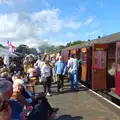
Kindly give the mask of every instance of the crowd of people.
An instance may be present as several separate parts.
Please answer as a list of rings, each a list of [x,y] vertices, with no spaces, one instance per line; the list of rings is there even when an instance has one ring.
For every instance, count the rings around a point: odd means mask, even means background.
[[[67,63],[64,62],[62,56],[57,57],[55,56],[51,58],[50,57],[49,55],[41,55],[43,56],[36,57],[30,56],[26,56],[25,58],[21,58],[13,59],[11,62],[8,57],[4,58],[5,59],[0,58],[0,106],[0,120],[34,120],[32,119],[39,120],[47,120],[50,118],[54,118],[55,113],[60,109],[56,108],[53,108],[48,101],[46,97],[46,96],[50,96],[52,95],[52,91],[51,89],[52,83],[57,83],[57,88],[56,90],[59,94],[64,88],[64,77],[68,72],[69,74],[69,78],[71,82],[71,89],[76,90],[78,90],[78,71],[80,67],[79,64],[78,60],[73,56],[75,55],[71,55],[70,58]],[[44,95],[38,94],[34,94],[35,92],[33,88],[34,88],[36,84],[39,84],[40,82],[43,86],[44,90]]]

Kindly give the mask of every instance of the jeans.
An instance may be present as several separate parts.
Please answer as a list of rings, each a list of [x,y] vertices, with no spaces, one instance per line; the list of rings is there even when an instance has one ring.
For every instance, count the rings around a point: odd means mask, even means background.
[[[76,88],[74,89],[78,89],[78,70],[73,70],[75,71],[70,72],[70,76],[71,86],[72,89]]]

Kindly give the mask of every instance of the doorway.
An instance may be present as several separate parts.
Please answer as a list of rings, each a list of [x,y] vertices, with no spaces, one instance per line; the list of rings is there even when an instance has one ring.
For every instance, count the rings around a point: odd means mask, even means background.
[[[107,65],[107,73],[108,71],[107,78],[107,88],[110,89],[108,88],[113,89],[115,88],[115,67],[114,69],[115,63],[115,55],[116,47],[116,43],[112,43],[108,45],[108,52]]]

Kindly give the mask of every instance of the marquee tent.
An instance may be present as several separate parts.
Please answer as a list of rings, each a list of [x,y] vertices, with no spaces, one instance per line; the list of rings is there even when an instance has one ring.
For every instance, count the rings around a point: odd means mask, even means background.
[[[19,57],[17,55],[9,51],[9,49],[0,47],[0,56],[5,57],[3,56],[15,57]]]

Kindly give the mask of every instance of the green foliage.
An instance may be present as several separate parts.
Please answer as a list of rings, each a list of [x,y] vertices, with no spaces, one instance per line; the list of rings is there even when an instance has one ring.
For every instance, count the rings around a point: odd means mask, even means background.
[[[46,52],[48,53],[58,50],[65,48],[63,47],[65,46],[61,45],[58,46],[45,44],[41,46],[40,45],[39,49],[41,52],[42,53]]]
[[[58,46],[56,46],[56,50],[60,50],[64,48],[66,46],[60,45]]]
[[[72,46],[75,45],[80,44],[86,41],[78,40],[76,41],[67,43],[66,47]]]
[[[46,52],[50,50],[50,46],[48,44],[44,44],[40,46],[39,45],[39,49],[41,53],[42,53]]]
[[[35,48],[30,48],[26,45],[20,45],[16,48],[16,52],[18,52],[24,54],[37,54],[37,52]]]
[[[66,47],[68,47],[72,45],[72,43],[70,42],[66,44]]]
[[[53,45],[43,44],[43,45],[39,47],[39,49],[41,52],[42,53],[47,52],[48,53],[59,50],[63,49],[63,48],[75,45],[83,43],[85,41],[78,40],[76,41],[67,43],[67,45],[66,46],[62,45],[57,46]]]
[[[76,41],[67,43],[67,45],[66,46],[62,45],[57,46],[53,45],[51,45],[47,44],[47,43],[42,45],[38,47],[40,51],[40,53],[44,53],[45,52],[49,53],[55,51],[63,49],[65,47],[67,47],[79,44],[83,43],[85,41],[78,40]],[[23,54],[32,54],[30,53],[35,54],[37,53],[37,52],[35,48],[30,48],[26,45],[23,44],[21,45],[16,48],[16,52],[19,52]]]

